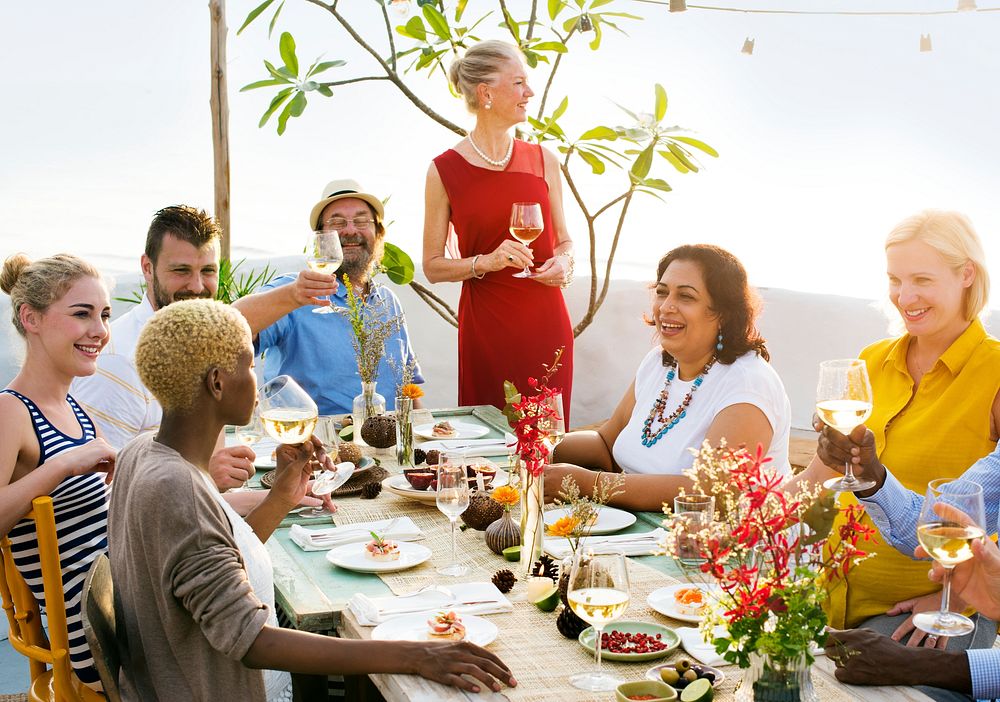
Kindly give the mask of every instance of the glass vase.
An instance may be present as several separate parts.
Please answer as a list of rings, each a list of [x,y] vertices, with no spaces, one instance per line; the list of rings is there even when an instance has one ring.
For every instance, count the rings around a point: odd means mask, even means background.
[[[400,396],[395,399],[396,407],[396,444],[397,462],[400,467],[405,467],[413,465],[413,447],[414,439],[412,421],[413,398]]]
[[[361,436],[361,429],[365,421],[370,417],[385,413],[386,405],[384,397],[376,392],[376,382],[372,382],[362,382],[362,393],[356,396],[353,401],[352,414],[352,421],[354,426],[353,441],[359,445],[366,445]]]
[[[745,669],[741,684],[736,693],[736,702],[819,702],[811,680],[811,666],[807,664],[804,655],[792,660],[777,660],[765,655],[753,653],[751,657],[751,665]]]
[[[533,477],[522,462],[519,466],[520,492],[520,515],[521,549],[520,568],[527,577],[534,562],[539,559],[542,553],[545,526],[543,517],[544,497],[544,473]]]

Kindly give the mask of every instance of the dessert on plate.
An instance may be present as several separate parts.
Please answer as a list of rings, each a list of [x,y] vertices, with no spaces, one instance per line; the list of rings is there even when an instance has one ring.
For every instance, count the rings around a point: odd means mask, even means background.
[[[466,629],[459,616],[453,611],[443,612],[443,610],[427,621],[428,627],[428,636],[433,639],[463,640],[466,634]]]
[[[452,424],[446,420],[436,423],[432,428],[432,436],[437,437],[446,438],[455,436],[457,432]]]
[[[674,593],[675,606],[678,612],[687,615],[699,615],[704,611],[706,604],[703,591],[695,587],[686,587],[676,590]]]
[[[400,552],[399,545],[395,542],[381,537],[374,532],[370,532],[374,539],[365,545],[365,556],[376,561],[391,561],[400,559]]]

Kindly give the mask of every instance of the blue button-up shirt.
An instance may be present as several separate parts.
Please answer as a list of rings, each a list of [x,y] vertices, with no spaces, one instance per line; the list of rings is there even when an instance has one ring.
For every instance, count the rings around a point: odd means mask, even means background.
[[[361,381],[352,340],[353,336],[349,321],[344,314],[313,314],[314,306],[302,306],[260,332],[257,342],[257,351],[264,354],[264,381],[282,374],[291,375],[317,403],[321,415],[352,412],[353,398],[361,393]],[[387,410],[394,410],[397,378],[387,360],[390,356],[398,368],[415,357],[404,321],[396,332],[386,340],[386,353],[380,361],[376,378],[378,392],[385,397]],[[403,310],[397,296],[386,287],[372,285],[368,301],[381,300],[388,314],[403,317]],[[334,308],[347,309],[346,288],[342,283],[331,299]],[[263,286],[262,290],[272,289],[295,282],[297,275],[286,274]],[[424,380],[418,365],[415,370],[413,382],[422,384]]]
[[[919,544],[916,535],[917,522],[923,505],[924,497],[905,488],[891,473],[887,472],[884,485],[873,496],[861,499],[883,538],[903,553],[911,555]],[[987,524],[991,529],[998,526],[998,513],[1000,509],[1000,445],[994,452],[977,461],[960,478],[981,484],[983,491]],[[991,699],[1000,698],[1000,649],[971,649],[966,651],[970,669],[973,696],[978,699]]]

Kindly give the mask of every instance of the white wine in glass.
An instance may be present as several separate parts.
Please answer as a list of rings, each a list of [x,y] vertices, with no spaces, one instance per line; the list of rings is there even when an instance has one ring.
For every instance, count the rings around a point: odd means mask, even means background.
[[[817,393],[816,412],[823,422],[846,436],[854,429],[865,422],[871,413],[873,404],[873,395],[865,361],[858,359],[842,359],[821,362]],[[852,460],[846,460],[844,477],[831,479],[823,483],[825,488],[841,492],[850,492],[867,490],[875,486],[875,481],[854,477]]]
[[[534,202],[515,202],[512,206],[509,231],[514,238],[527,246],[540,236],[544,229],[544,222],[540,203]],[[526,278],[533,276],[530,266],[526,266],[523,271],[516,273],[511,277]]]
[[[340,240],[340,234],[338,230],[314,231],[309,236],[306,248],[306,265],[312,271],[328,275],[334,275],[341,265],[344,257]],[[313,313],[322,314],[327,314],[335,312],[331,306],[320,306],[313,309]]]
[[[546,435],[546,439],[553,452],[560,441],[564,438],[566,431],[565,417],[563,409],[563,401],[561,392],[555,392],[552,396],[545,399],[543,403],[555,413],[555,417],[545,419],[539,422],[539,428]]]
[[[574,558],[567,589],[567,598],[572,611],[593,627],[596,669],[590,672],[579,673],[570,677],[571,684],[577,688],[592,691],[614,690],[622,681],[616,675],[603,672],[601,662],[602,638],[603,629],[608,623],[616,621],[624,614],[630,602],[630,590],[625,556],[621,553],[596,553],[580,548]]]
[[[261,418],[266,431],[276,442],[284,444],[301,444],[310,438],[316,425],[318,416],[306,409],[280,408],[269,410],[263,413]]]
[[[437,569],[439,574],[451,577],[460,577],[468,572],[468,567],[458,562],[456,547],[456,523],[459,516],[468,508],[470,500],[470,487],[461,454],[442,454],[437,470],[437,480],[436,503],[439,510],[448,517],[451,526],[452,548],[451,564]]]
[[[917,525],[917,539],[931,557],[945,568],[940,612],[921,612],[913,616],[913,624],[921,630],[936,636],[960,636],[973,632],[975,624],[963,615],[950,611],[951,574],[955,566],[973,557],[971,542],[985,537],[985,514],[982,488],[978,483],[961,479],[937,479],[929,483]]]

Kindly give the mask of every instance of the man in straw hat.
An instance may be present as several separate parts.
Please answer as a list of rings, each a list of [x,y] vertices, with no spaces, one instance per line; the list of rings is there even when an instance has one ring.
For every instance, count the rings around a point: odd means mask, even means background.
[[[385,232],[383,202],[353,180],[343,179],[329,182],[309,214],[309,225],[313,231],[339,231],[344,259],[335,277],[306,269],[297,274],[286,274],[265,285],[259,293],[242,298],[233,304],[247,317],[252,329],[262,329],[255,340],[259,352],[265,354],[264,380],[280,374],[291,375],[318,404],[320,414],[351,413],[353,399],[361,390],[349,319],[340,314],[312,314],[317,305],[347,308],[347,291],[342,282],[346,274],[354,288],[372,307],[399,319],[400,323],[385,341],[386,352],[378,366],[377,389],[386,398],[387,410],[394,409],[396,374],[393,370],[411,362],[414,366],[413,383],[423,383],[403,318],[402,306],[394,293],[386,287],[371,285],[371,277],[382,258]]]

